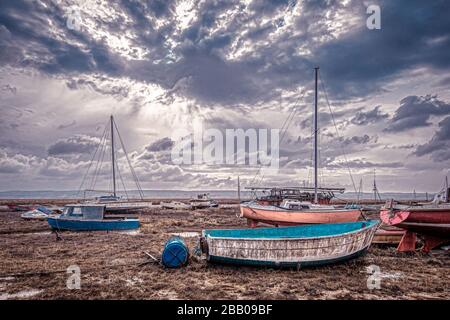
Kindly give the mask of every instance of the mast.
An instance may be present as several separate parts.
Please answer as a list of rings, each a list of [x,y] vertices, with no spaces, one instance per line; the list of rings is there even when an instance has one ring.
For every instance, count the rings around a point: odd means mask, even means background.
[[[317,191],[318,185],[318,145],[317,147],[318,141],[318,73],[319,67],[315,67],[315,98],[314,119],[314,203],[318,203],[318,195]]]
[[[377,193],[376,178],[376,172],[374,168],[374,179],[373,184],[374,200],[376,204],[377,201]]]
[[[113,115],[110,116],[111,134],[111,151],[112,167],[113,187],[113,196],[116,197],[116,186],[115,167],[115,158],[114,139],[114,122]]]
[[[448,181],[448,177],[446,175],[445,182],[445,201],[446,203],[449,202],[449,197],[450,193]]]
[[[237,190],[238,196],[239,205],[241,203],[241,199],[240,186],[240,178],[239,175],[237,180],[238,186],[237,186],[238,188]]]

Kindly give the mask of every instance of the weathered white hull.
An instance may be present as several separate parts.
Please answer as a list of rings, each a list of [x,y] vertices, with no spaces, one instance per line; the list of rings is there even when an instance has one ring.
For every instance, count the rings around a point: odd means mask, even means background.
[[[208,253],[207,257],[209,261],[236,264],[260,265],[275,266],[294,266],[301,267],[327,264],[345,260],[361,255],[368,249],[371,243],[378,226],[378,222],[370,227],[339,235],[310,238],[258,238],[254,239],[244,238],[223,238],[206,236],[207,248]]]

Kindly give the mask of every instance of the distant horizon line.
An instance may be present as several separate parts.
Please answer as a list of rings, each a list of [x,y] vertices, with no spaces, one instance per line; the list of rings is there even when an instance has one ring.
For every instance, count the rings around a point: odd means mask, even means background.
[[[237,189],[142,189],[143,192],[148,191],[171,191],[192,192],[237,192]],[[78,192],[83,193],[83,191],[73,190],[74,189],[60,190],[19,190],[0,190],[0,193],[15,192]],[[379,194],[392,193],[397,193],[414,194],[414,192],[400,191],[383,191]],[[439,192],[415,191],[416,194],[426,193],[430,194],[434,194]],[[140,192],[136,188],[131,190],[127,190],[127,192]],[[359,192],[351,191],[344,191],[344,193],[353,193],[357,194]],[[89,193],[106,193],[101,191],[96,192],[91,190]],[[241,192],[251,192],[251,190],[242,190],[241,188]],[[364,194],[373,194],[373,192],[361,192]],[[117,193],[125,193],[125,191],[117,191]]]

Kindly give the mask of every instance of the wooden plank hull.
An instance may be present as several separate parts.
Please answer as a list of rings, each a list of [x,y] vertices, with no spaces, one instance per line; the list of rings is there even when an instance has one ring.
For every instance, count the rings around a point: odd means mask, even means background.
[[[240,209],[241,211],[241,217],[247,218],[250,226],[255,227],[257,222],[265,223],[277,226],[283,226],[307,224],[341,223],[348,222],[357,222],[360,216],[360,210],[354,209],[338,209],[326,211],[320,210],[315,211],[311,210],[304,211],[282,210],[271,210],[275,207],[268,206],[265,209],[264,206],[251,206],[241,205]]]
[[[357,257],[365,253],[369,247],[379,224],[379,220],[371,220],[364,222],[358,222],[339,224],[319,225],[261,229],[242,229],[248,235],[241,237],[218,236],[203,230],[203,251],[207,253],[207,259],[211,262],[242,265],[296,267],[302,267],[317,266],[340,262]],[[320,228],[344,228],[336,233],[322,236],[314,236],[315,229]],[[288,236],[272,236],[277,232],[281,234],[289,232]],[[247,230],[255,231],[255,236],[249,235]],[[265,236],[269,229],[271,236]],[[346,232],[345,228],[350,228]]]

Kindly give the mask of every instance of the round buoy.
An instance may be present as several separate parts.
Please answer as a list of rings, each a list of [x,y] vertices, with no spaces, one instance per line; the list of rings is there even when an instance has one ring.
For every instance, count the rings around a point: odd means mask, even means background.
[[[189,250],[186,245],[184,241],[178,236],[174,236],[169,239],[166,243],[162,255],[162,262],[165,267],[172,268],[178,268],[187,264],[189,256]]]

